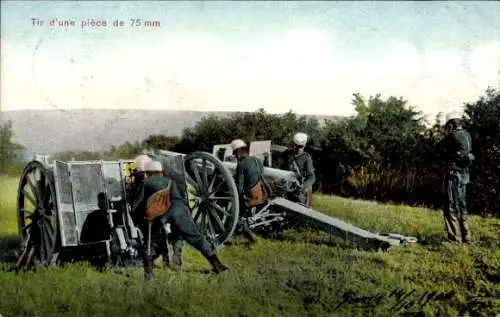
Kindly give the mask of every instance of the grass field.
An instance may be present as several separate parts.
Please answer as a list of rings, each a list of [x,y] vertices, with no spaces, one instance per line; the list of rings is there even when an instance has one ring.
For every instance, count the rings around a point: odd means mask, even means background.
[[[100,273],[83,264],[79,264],[18,275],[8,271],[5,263],[0,274],[0,314],[4,316],[210,316],[218,317],[291,316],[495,316],[500,313],[500,220],[470,217],[474,241],[472,245],[465,246],[444,244],[443,220],[439,212],[402,206],[395,206],[316,195],[313,206],[316,210],[333,215],[366,229],[417,236],[422,243],[397,247],[386,252],[370,252],[357,250],[339,240],[319,233],[291,231],[286,233],[284,241],[259,239],[255,246],[248,249],[240,238],[220,252],[221,259],[232,269],[218,276],[199,273],[209,267],[203,258],[188,245],[185,251],[185,268],[183,272],[164,271],[160,266],[156,270],[156,279],[147,282],[142,279],[142,270],[132,270],[128,276],[110,272]],[[17,225],[15,206],[17,179],[1,179],[0,184],[0,246],[4,252],[16,247]]]

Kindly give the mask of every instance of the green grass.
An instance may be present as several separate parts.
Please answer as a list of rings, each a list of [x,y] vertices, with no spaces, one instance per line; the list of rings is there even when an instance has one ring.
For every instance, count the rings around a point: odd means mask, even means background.
[[[0,272],[0,314],[7,316],[209,316],[220,317],[243,316],[410,316],[409,312],[422,312],[419,316],[495,316],[500,310],[500,220],[470,217],[475,242],[468,246],[442,244],[444,233],[443,220],[440,212],[402,206],[395,206],[316,195],[313,204],[316,210],[336,216],[365,229],[418,236],[423,243],[397,247],[385,252],[361,251],[325,234],[308,231],[288,231],[280,241],[259,239],[256,245],[248,249],[238,237],[234,239],[235,243],[220,251],[221,258],[232,270],[218,276],[199,273],[209,266],[195,250],[187,245],[184,258],[186,265],[183,272],[166,271],[157,266],[155,280],[144,282],[141,269],[132,269],[129,276],[108,272],[100,273],[83,264],[42,270],[17,275],[6,270]],[[17,231],[15,203],[18,179],[1,179],[0,184],[0,246],[5,249],[15,246]],[[394,311],[390,309],[398,302],[396,296],[389,293],[398,290],[415,292],[407,297],[407,302],[416,301],[426,292],[456,292],[454,296],[429,302],[421,307],[417,304]],[[357,297],[383,295],[364,306],[359,302],[340,304],[350,291]]]

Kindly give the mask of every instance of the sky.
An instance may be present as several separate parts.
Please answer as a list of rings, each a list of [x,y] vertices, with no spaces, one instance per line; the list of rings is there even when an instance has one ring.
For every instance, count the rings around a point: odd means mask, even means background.
[[[354,107],[351,103],[353,93],[360,93],[367,98],[378,93],[383,97],[400,96],[432,119],[438,112],[459,111],[464,102],[475,101],[490,86],[500,89],[500,2],[470,1],[397,2],[367,1],[294,2],[278,1],[208,1],[110,2],[88,1],[1,1],[1,110],[44,109],[145,109],[223,111],[253,111],[261,107],[272,113],[291,111],[302,114],[335,115],[354,115]],[[75,22],[74,26],[49,25],[52,19]],[[106,21],[107,25],[91,25],[92,21]],[[113,26],[115,20],[124,21],[124,26]],[[131,24],[136,18],[141,21],[140,25]],[[41,25],[32,19],[44,20]]]

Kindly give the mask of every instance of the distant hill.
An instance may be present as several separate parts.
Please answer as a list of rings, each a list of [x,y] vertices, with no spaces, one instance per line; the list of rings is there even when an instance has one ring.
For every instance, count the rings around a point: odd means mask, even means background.
[[[106,149],[113,145],[118,145],[128,141],[132,142],[145,140],[150,134],[181,135],[184,128],[191,127],[205,116],[212,114],[224,117],[232,112],[163,111],[145,110],[102,110],[84,109],[67,111],[51,110],[37,110],[3,111],[0,117],[2,121],[12,120],[14,132],[15,132],[14,141],[26,146],[26,155],[30,157],[35,154],[50,154],[66,150],[101,150]],[[318,118],[322,123],[324,119],[335,119],[339,117],[329,116],[309,116]]]

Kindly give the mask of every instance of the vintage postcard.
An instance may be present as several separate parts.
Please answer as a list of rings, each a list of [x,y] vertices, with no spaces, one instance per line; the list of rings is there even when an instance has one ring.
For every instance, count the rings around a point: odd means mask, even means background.
[[[0,206],[0,316],[246,316],[500,316],[500,252],[500,5],[495,1],[1,1]]]

